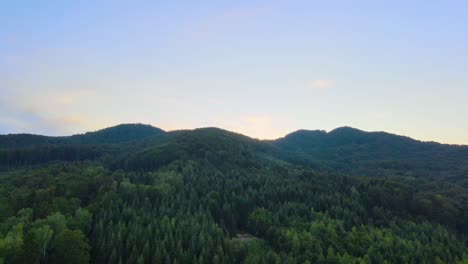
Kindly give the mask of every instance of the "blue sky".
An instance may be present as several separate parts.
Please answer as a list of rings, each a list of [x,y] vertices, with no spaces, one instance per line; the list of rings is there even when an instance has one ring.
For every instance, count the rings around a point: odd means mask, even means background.
[[[468,2],[464,1],[288,1],[1,1],[0,8],[0,134],[24,132],[52,135],[66,135],[99,129],[121,123],[148,123],[166,130],[212,126],[216,126],[259,138],[276,138],[298,129],[331,129],[347,125],[370,131],[385,131],[410,136],[417,139],[468,145]]]

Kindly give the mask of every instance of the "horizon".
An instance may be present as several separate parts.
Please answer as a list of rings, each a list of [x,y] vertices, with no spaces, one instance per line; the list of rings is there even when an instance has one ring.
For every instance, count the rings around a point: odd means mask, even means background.
[[[178,131],[183,131],[185,130],[190,131],[200,129],[204,129],[213,128],[235,133],[254,139],[262,141],[276,140],[287,137],[289,135],[295,133],[299,131],[309,131],[307,132],[319,131],[327,133],[333,132],[335,130],[346,128],[357,130],[366,133],[386,133],[394,136],[403,137],[422,142],[423,143],[434,143],[446,145],[460,146],[464,146],[468,147],[468,144],[445,143],[432,140],[422,140],[415,138],[406,135],[393,133],[386,131],[371,131],[349,126],[342,126],[327,130],[316,128],[318,129],[307,129],[301,128],[290,131],[285,134],[275,138],[259,138],[244,134],[240,132],[229,130],[222,127],[212,126],[189,128],[185,128],[169,130],[152,124],[144,123],[121,123],[106,127],[95,130],[91,130],[80,133],[76,133],[60,135],[35,134],[33,133],[12,133],[4,134],[0,133],[0,136],[15,135],[25,134],[41,136],[52,137],[68,137],[72,136],[83,135],[87,133],[92,133],[124,125],[135,125],[149,126],[153,128],[160,129],[167,133]]]
[[[346,1],[315,2],[295,0],[291,1],[239,1],[232,3],[210,1],[161,3],[150,1],[109,1],[72,3],[45,1],[0,2],[0,134],[27,133],[56,136],[97,130],[117,124],[133,122],[155,124],[165,130],[191,129],[214,126],[255,138],[270,139],[278,138],[298,129],[320,129],[328,131],[341,126],[355,127],[367,131],[383,131],[420,140],[463,145],[468,145],[468,124],[464,117],[468,115],[468,37],[466,33],[468,2],[452,1],[437,2],[395,1],[384,3],[364,1],[351,4]]]

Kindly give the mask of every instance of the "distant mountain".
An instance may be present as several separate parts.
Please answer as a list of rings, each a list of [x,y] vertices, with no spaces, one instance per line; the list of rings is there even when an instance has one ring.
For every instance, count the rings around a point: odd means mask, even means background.
[[[84,134],[79,134],[71,136],[65,136],[55,137],[27,134],[18,134],[0,135],[0,148],[21,148],[47,145],[54,144],[104,144],[119,143],[142,139],[153,136],[164,134],[167,133],[163,130],[149,125],[139,124],[122,124],[116,126],[107,128],[93,132],[88,132]]]
[[[140,124],[122,124],[116,126],[107,128],[94,132],[90,132],[80,135],[75,135],[70,137],[71,141],[76,143],[89,144],[119,143],[124,142],[135,140],[138,140],[158,135],[165,134],[166,132],[160,128],[154,127],[150,125]]]
[[[201,160],[224,167],[243,166],[250,166],[257,159],[256,155],[260,150],[262,146],[271,147],[264,142],[250,138],[240,134],[216,128],[201,128],[199,129],[169,132],[165,140],[161,141],[157,144],[149,144],[144,148],[140,148],[132,150],[126,149],[127,154],[121,156],[121,159],[114,162],[114,167],[118,167],[125,163],[125,168],[151,170],[156,169],[178,159],[191,160]]]
[[[288,153],[286,156],[294,157],[302,163],[312,162],[324,164],[339,171],[379,175],[409,174],[433,176],[460,175],[468,173],[468,146],[449,145],[430,142],[422,142],[407,137],[381,132],[367,132],[348,127],[342,127],[329,132],[301,130],[292,133],[282,138],[272,141],[273,145]]]
[[[51,160],[85,160],[106,157],[115,166],[148,169],[156,169],[180,158],[211,161],[218,164],[251,164],[254,159],[260,159],[311,167],[317,170],[357,175],[376,176],[415,176],[452,178],[458,181],[465,179],[468,172],[468,146],[460,146],[418,141],[407,137],[381,132],[368,132],[348,127],[343,127],[327,132],[320,130],[299,130],[273,141],[253,139],[243,135],[216,128],[206,128],[168,132],[150,125],[136,124],[123,124],[93,132],[65,137],[51,137],[26,134],[8,135],[0,136],[0,166],[15,166],[42,163]]]

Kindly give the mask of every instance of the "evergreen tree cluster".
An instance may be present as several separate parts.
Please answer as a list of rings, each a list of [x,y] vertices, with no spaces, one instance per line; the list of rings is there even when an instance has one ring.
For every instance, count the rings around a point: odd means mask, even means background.
[[[44,159],[39,162],[25,162],[25,154],[15,156],[0,173],[0,263],[281,263],[468,263],[468,193],[462,164],[446,170],[444,166],[451,162],[449,157],[439,167],[443,177],[418,175],[425,172],[416,164],[371,176],[369,172],[385,170],[373,163],[367,171],[347,170],[339,158],[323,162],[311,151],[294,149],[299,143],[264,142],[217,129],[211,128],[191,131],[178,131],[168,135],[147,135],[138,140],[139,133],[115,132],[123,142],[79,144],[59,143],[17,148],[6,147],[0,150],[9,153],[25,150],[40,153],[48,148],[84,149],[98,150],[99,154],[84,155],[79,158],[69,158],[65,152],[50,160],[38,154],[28,154],[31,158]],[[359,134],[360,143],[370,142]],[[353,154],[362,156],[362,147]],[[351,138],[334,144],[347,144]],[[144,131],[151,133],[155,131],[145,127]]]

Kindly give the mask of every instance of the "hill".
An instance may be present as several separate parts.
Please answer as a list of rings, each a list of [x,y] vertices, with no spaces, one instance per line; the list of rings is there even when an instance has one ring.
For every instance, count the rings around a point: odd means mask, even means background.
[[[388,263],[457,263],[468,260],[468,192],[467,147],[424,142],[382,132],[366,132],[351,128],[339,128],[329,132],[300,130],[276,140],[262,141],[218,128],[206,128],[168,132],[146,125],[126,124],[80,135],[58,138],[33,135],[0,135],[0,263],[73,263],[79,257],[81,263]]]
[[[149,125],[139,124],[123,124],[107,128],[93,132],[88,132],[84,134],[80,134],[69,136],[54,137],[29,134],[18,134],[0,135],[0,149],[11,148],[24,148],[48,145],[67,144],[103,144],[120,143],[135,140],[140,140],[149,137],[163,134],[166,132],[161,129]]]
[[[373,176],[392,176],[399,175],[433,177],[450,177],[461,180],[468,171],[468,146],[449,145],[432,142],[422,142],[407,137],[395,135],[383,132],[367,132],[347,127],[342,127],[329,132],[300,130],[272,142],[276,146],[300,163],[305,164],[315,164],[319,163],[341,173],[349,173]]]

